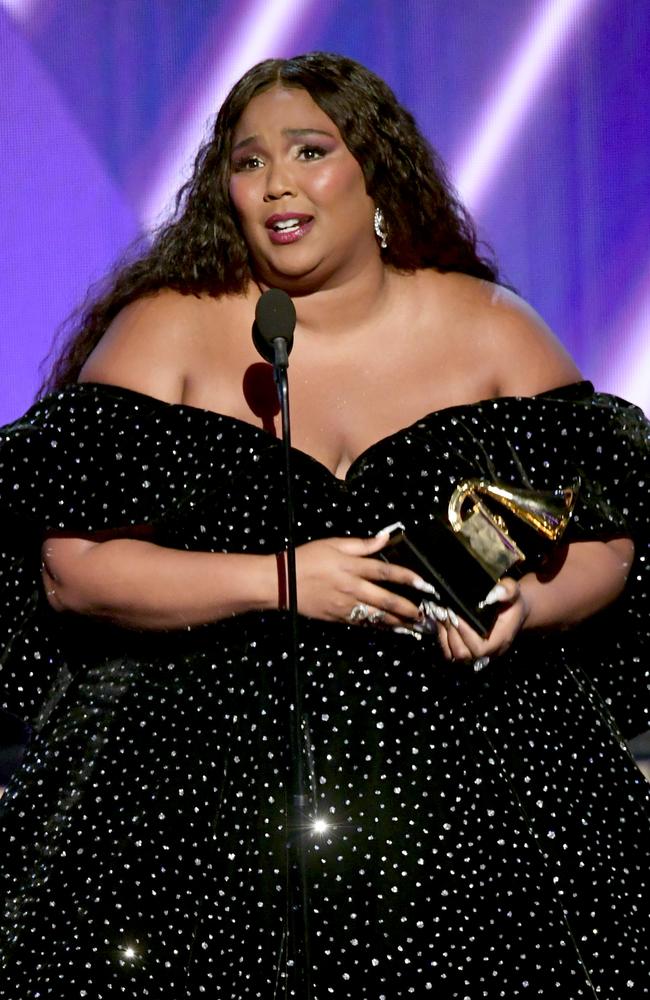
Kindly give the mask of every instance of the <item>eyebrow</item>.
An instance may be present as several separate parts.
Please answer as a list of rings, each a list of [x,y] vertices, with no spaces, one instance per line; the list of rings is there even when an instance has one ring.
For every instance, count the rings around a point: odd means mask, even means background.
[[[333,134],[324,130],[315,128],[293,129],[286,128],[282,130],[282,134],[289,137],[298,137],[308,135],[322,135],[334,138]],[[233,153],[246,146],[251,145],[258,137],[256,133],[239,141],[232,149]]]

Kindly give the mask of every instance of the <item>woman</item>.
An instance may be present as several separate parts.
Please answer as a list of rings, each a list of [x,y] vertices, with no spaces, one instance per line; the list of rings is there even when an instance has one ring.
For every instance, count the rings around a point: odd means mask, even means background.
[[[411,118],[374,74],[339,56],[312,54],[256,65],[230,92],[171,222],[89,311],[55,368],[49,396],[6,434],[5,462],[14,472],[29,455],[30,473],[11,494],[16,525],[6,547],[25,582],[4,670],[18,674],[13,701],[29,702],[38,733],[6,803],[6,996],[49,995],[63,981],[80,996],[405,997],[436,990],[443,996],[645,996],[649,960],[641,899],[647,867],[648,796],[609,708],[618,699],[622,722],[639,709],[643,670],[621,683],[625,637],[608,625],[611,647],[598,646],[607,675],[598,684],[582,667],[599,668],[585,621],[617,602],[631,569],[639,468],[647,458],[647,429],[630,406],[593,393],[538,316],[496,283],[496,270],[478,256],[473,230]],[[412,570],[380,560],[389,521],[423,524],[445,504],[454,482],[473,474],[540,489],[582,479],[573,537],[546,572],[502,581],[489,598],[500,610],[487,639],[437,607],[437,638],[420,636],[422,583]],[[284,506],[275,396],[249,336],[257,299],[270,286],[291,294],[298,316],[291,374],[298,541],[299,669],[304,687],[306,771],[312,796],[305,840],[312,990],[293,979],[286,868],[286,663],[290,648],[283,591]],[[30,590],[34,566],[19,533],[32,535],[35,520],[43,532],[43,592]],[[633,623],[639,612],[634,588],[613,621]],[[632,638],[634,658],[646,633],[641,625]],[[408,585],[412,600],[387,588]]]

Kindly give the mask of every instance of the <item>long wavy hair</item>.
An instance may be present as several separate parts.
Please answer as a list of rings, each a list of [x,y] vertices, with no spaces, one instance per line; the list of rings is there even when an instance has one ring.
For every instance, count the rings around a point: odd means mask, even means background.
[[[475,227],[449,182],[443,162],[420,133],[412,115],[400,105],[390,88],[374,73],[353,60],[336,54],[314,52],[289,59],[268,59],[254,66],[234,85],[216,117],[212,130],[198,151],[190,179],[179,189],[172,217],[157,230],[145,250],[140,243],[100,286],[92,288],[87,300],[63,327],[50,356],[51,370],[41,389],[41,393],[75,382],[84,363],[116,315],[130,302],[168,287],[184,294],[244,294],[252,277],[249,255],[229,195],[232,132],[251,98],[275,85],[304,89],[337,126],[346,144],[362,168],[368,194],[382,211],[389,236],[387,248],[381,251],[384,262],[405,273],[421,268],[460,272],[495,282],[498,278],[496,266],[489,256],[479,256]]]

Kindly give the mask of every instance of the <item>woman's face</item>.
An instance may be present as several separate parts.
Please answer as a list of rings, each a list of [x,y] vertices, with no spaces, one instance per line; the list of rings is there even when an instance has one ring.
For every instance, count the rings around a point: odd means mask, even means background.
[[[259,279],[265,284],[302,290],[330,286],[353,276],[370,261],[379,262],[379,252],[373,230],[374,204],[366,191],[364,175],[331,119],[323,112],[304,89],[275,87],[254,97],[244,111],[233,134],[230,194]]]

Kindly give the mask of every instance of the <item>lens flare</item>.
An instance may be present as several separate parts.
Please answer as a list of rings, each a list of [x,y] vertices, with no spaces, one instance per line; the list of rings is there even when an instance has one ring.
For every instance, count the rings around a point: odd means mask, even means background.
[[[518,47],[513,60],[474,134],[469,148],[458,169],[451,171],[461,198],[472,211],[476,211],[510,146],[530,107],[558,58],[559,51],[581,16],[593,0],[550,0],[532,24],[524,39]]]

